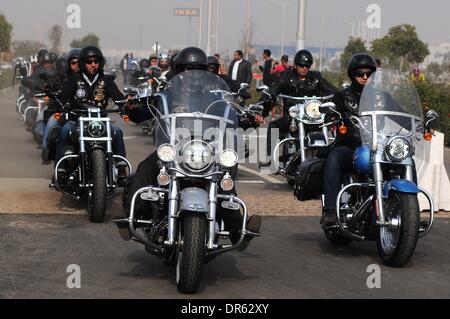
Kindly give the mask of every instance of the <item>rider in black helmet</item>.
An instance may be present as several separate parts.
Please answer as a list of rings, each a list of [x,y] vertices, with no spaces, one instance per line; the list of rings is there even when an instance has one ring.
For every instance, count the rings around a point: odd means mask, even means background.
[[[324,79],[319,71],[310,71],[313,61],[313,56],[308,50],[301,50],[296,53],[294,60],[294,68],[282,73],[281,77],[271,85],[269,92],[273,98],[264,105],[263,118],[267,117],[274,103],[274,98],[281,93],[286,95],[298,97],[311,96],[327,96],[333,94],[337,89],[325,79]],[[284,108],[283,117],[274,121],[269,124],[267,138],[267,156],[270,156],[272,149],[271,150],[272,129],[279,129],[280,135],[287,133],[290,125],[289,113],[289,109],[295,102],[291,100],[289,101],[284,101]],[[259,164],[259,166],[270,166],[271,162],[270,159],[268,162]]]
[[[78,61],[80,55],[81,49],[79,48],[72,48],[67,55],[68,68],[67,72],[69,75],[78,73],[80,71]]]
[[[370,76],[376,71],[377,67],[376,62],[373,57],[368,54],[360,53],[352,56],[348,64],[347,73],[352,83],[350,86],[336,93],[333,98],[337,111],[343,115],[348,131],[345,135],[340,134],[338,129],[335,142],[328,154],[323,176],[325,201],[321,220],[320,221],[322,227],[329,227],[337,224],[336,205],[336,199],[341,187],[341,182],[345,173],[353,170],[353,154],[355,149],[362,144],[359,131],[348,119],[350,115],[358,115],[360,99],[364,88],[368,81]]]
[[[78,109],[84,108],[86,104],[92,105],[103,109],[107,107],[109,99],[115,101],[124,99],[124,95],[119,90],[112,76],[104,74],[103,70],[105,63],[105,59],[100,49],[94,46],[86,46],[80,52],[78,62],[81,72],[70,77],[68,82],[63,91],[62,102],[64,103],[68,102],[71,107]],[[75,127],[75,123],[71,121],[66,123],[59,133],[58,138],[58,143],[56,149],[56,163],[64,154],[65,146],[71,143],[70,133]],[[111,124],[113,136],[113,150],[115,154],[126,157],[126,154],[122,131],[118,126]],[[120,162],[115,164],[119,169],[119,176],[123,181],[126,176],[126,164]],[[65,174],[63,168],[61,174]]]
[[[150,185],[157,185],[157,177],[159,173],[158,158],[156,150],[138,165],[135,175],[128,180],[122,203],[113,202],[113,213],[118,218],[123,218],[125,214],[129,214],[131,198],[136,191],[142,187]],[[174,71],[178,74],[186,71],[195,70],[207,70],[208,62],[207,56],[200,48],[190,47],[179,52],[174,62]],[[242,219],[240,212],[232,211],[227,213],[224,219],[229,218],[224,222],[231,224],[233,228],[232,241],[237,242],[239,235],[239,229]],[[153,208],[147,206],[150,205],[144,201],[137,199],[135,206],[135,212],[136,216],[141,216]],[[248,220],[247,229],[255,233],[259,232],[261,221],[259,216],[254,215]],[[131,237],[127,225],[118,225],[119,231],[123,239],[130,241]],[[137,122],[149,119],[150,118],[130,116],[130,119]],[[243,250],[247,247],[251,239],[249,235],[240,249]],[[224,209],[218,204],[218,214]],[[201,83],[202,78],[199,78],[199,83]]]

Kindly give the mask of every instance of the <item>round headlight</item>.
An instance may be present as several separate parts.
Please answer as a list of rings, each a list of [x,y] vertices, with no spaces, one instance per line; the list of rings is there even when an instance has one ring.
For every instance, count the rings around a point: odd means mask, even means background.
[[[93,121],[89,123],[87,129],[90,136],[91,134],[91,137],[101,137],[105,135],[106,131],[106,127],[104,123],[100,121]]]
[[[183,163],[190,169],[197,171],[203,170],[211,163],[212,159],[212,151],[210,146],[206,143],[202,141],[192,141],[184,146],[182,151]]]
[[[162,144],[158,149],[157,154],[160,160],[164,162],[170,162],[174,161],[176,152],[175,153],[175,149],[172,145],[168,144]]]
[[[410,154],[410,145],[407,139],[406,139],[402,137],[393,137],[387,144],[386,148],[386,152],[390,159],[394,161],[402,161],[406,159]]]
[[[224,150],[220,156],[220,163],[222,166],[230,168],[235,166],[238,162],[238,157],[237,153],[233,150],[227,149],[228,150]]]
[[[289,114],[291,118],[295,118],[299,117],[300,113],[299,107],[296,105],[291,107],[290,106],[289,113]]]
[[[307,117],[312,120],[316,120],[320,119],[322,115],[319,109],[322,103],[316,100],[312,100],[308,102],[307,102],[305,106],[305,112]]]

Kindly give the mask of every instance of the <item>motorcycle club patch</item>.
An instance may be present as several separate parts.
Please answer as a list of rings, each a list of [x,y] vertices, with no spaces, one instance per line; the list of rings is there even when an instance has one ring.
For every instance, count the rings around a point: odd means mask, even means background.
[[[94,97],[95,101],[98,105],[102,105],[104,101],[106,95],[105,94],[105,84],[104,80],[100,80],[97,87],[94,92]]]
[[[78,89],[77,89],[76,93],[76,97],[81,100],[86,98],[87,94],[87,93],[85,89],[83,81],[78,81],[77,84]]]

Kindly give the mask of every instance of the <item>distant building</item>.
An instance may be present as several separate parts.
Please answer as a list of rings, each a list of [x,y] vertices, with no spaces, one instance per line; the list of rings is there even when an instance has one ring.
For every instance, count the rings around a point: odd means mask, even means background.
[[[447,60],[450,60],[450,43],[438,43],[436,44],[430,44],[429,43],[428,48],[430,52],[429,56],[424,60],[423,65],[425,67],[434,62],[435,63],[441,64]]]

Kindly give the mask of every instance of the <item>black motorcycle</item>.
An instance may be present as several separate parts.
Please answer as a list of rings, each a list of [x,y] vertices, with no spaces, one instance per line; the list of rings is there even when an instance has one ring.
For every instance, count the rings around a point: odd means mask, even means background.
[[[119,187],[117,174],[118,166],[127,165],[130,175],[132,171],[130,162],[126,158],[114,154],[112,148],[112,137],[111,120],[108,114],[115,113],[124,114],[122,106],[115,110],[103,110],[86,104],[84,109],[71,109],[63,108],[62,111],[70,116],[77,116],[78,118],[75,128],[71,133],[72,145],[66,146],[65,155],[55,164],[54,179],[50,186],[68,196],[77,200],[86,201],[90,221],[99,223],[104,219],[106,207],[106,200],[117,195],[115,191]],[[62,163],[66,171],[63,175],[59,173]]]

